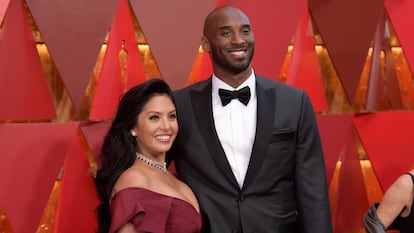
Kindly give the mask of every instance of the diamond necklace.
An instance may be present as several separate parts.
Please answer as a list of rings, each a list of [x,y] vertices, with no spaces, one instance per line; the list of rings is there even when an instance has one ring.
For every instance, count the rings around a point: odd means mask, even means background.
[[[148,158],[141,154],[137,152],[136,151],[136,155],[137,159],[139,159],[152,166],[158,169],[159,169],[165,173],[167,172],[167,166],[166,162],[161,163]]]

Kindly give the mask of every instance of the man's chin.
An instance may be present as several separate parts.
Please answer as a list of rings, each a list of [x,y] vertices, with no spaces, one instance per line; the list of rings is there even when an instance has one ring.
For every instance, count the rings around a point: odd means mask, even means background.
[[[239,74],[247,70],[249,67],[248,65],[244,65],[242,66],[233,66],[231,70],[231,71],[234,75]]]

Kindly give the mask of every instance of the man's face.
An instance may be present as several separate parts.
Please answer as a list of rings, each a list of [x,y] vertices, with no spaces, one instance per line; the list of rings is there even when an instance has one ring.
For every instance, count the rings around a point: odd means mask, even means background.
[[[219,11],[212,17],[207,29],[205,37],[206,45],[204,49],[210,53],[215,70],[234,75],[242,72],[251,67],[251,62],[254,52],[254,47],[255,41],[249,20],[246,15],[233,9],[224,9]]]

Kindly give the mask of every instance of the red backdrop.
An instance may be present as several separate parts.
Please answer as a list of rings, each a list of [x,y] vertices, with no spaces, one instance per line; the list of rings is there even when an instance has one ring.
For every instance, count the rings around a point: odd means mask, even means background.
[[[58,203],[51,222],[55,232],[92,232],[96,226],[94,215],[97,199],[92,180],[95,161],[104,135],[112,117],[119,97],[128,87],[157,76],[164,79],[175,89],[183,88],[190,83],[208,78],[212,72],[208,56],[199,50],[204,16],[217,5],[232,4],[244,10],[252,21],[257,45],[253,63],[255,72],[305,90],[310,96],[315,109],[321,134],[329,183],[336,188],[330,190],[333,222],[335,233],[356,231],[363,229],[361,215],[373,201],[378,201],[380,196],[372,199],[368,189],[370,185],[361,167],[361,159],[369,162],[382,191],[386,189],[398,175],[412,168],[414,164],[412,141],[414,94],[413,85],[404,85],[412,82],[412,74],[403,76],[402,70],[410,71],[414,64],[414,33],[410,26],[414,16],[409,9],[414,9],[413,1],[349,0],[290,0],[237,0],[174,1],[92,0],[12,0],[0,2],[0,151],[0,212],[15,233],[35,232],[44,220],[45,209],[55,181],[59,181]],[[403,68],[392,54],[395,42],[406,64]],[[360,98],[361,89],[369,95]],[[389,47],[374,47],[385,42]],[[77,226],[72,222],[83,222]]]

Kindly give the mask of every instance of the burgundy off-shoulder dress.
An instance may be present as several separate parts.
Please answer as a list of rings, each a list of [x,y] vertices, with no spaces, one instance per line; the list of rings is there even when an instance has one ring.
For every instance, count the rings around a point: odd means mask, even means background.
[[[115,194],[112,200],[110,208],[112,219],[109,233],[114,233],[127,223],[133,224],[137,230],[146,232],[157,233],[201,233],[202,221],[201,216],[191,204],[183,200],[162,194],[146,189],[133,187],[124,189]]]

